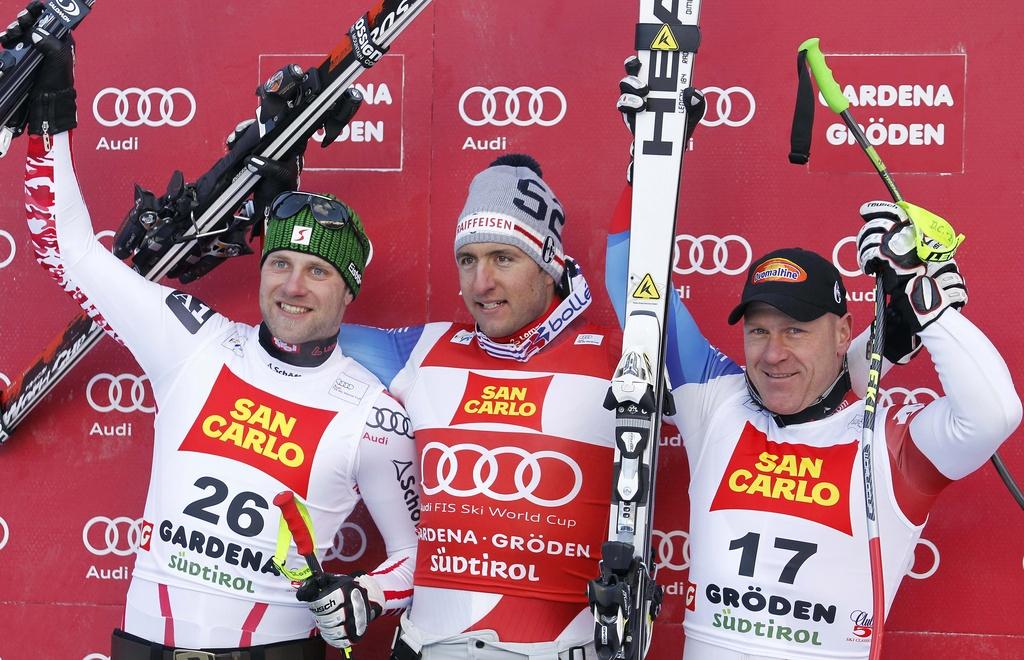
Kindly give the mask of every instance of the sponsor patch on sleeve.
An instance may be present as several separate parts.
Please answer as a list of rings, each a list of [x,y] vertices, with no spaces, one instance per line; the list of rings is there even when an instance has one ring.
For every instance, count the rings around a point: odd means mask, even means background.
[[[167,306],[189,333],[195,335],[199,330],[215,313],[213,309],[197,298],[187,293],[175,290],[169,294],[165,300]]]
[[[575,341],[575,345],[591,345],[598,346],[602,345],[604,339],[604,335],[598,334],[579,334]]]

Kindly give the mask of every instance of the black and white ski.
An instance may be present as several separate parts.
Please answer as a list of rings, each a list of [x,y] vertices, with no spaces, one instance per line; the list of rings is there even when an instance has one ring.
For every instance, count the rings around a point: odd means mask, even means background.
[[[381,0],[377,6],[359,18],[316,70],[319,80],[319,91],[311,98],[304,99],[301,111],[286,114],[277,122],[253,122],[238,139],[238,146],[211,168],[219,174],[211,195],[194,213],[194,223],[172,247],[142,273],[149,280],[156,281],[167,275],[189,255],[196,243],[195,237],[206,233],[235,212],[253,190],[260,178],[258,170],[245,164],[252,159],[276,161],[284,157],[303,139],[308,139],[359,75],[378,61],[397,36],[430,4],[430,0]],[[0,394],[0,443],[4,442],[32,409],[101,338],[103,331],[82,313],[74,319],[59,336],[54,339],[34,362]]]
[[[658,442],[662,412],[672,404],[667,392],[664,363],[666,315],[669,295],[673,295],[671,264],[681,172],[687,132],[687,106],[683,92],[690,84],[694,57],[701,39],[698,24],[700,0],[640,0],[640,14],[636,32],[636,47],[641,64],[640,77],[650,88],[645,112],[637,113],[634,134],[633,186],[623,349],[605,404],[616,413],[616,441],[609,539],[602,547],[601,578],[591,585],[596,622],[595,641],[600,658],[640,659],[646,654],[650,641],[650,623],[660,608],[661,591],[654,581],[651,542]]]
[[[44,57],[32,44],[31,37],[27,34],[18,43],[0,52],[0,158],[5,155],[14,137],[20,135],[24,128],[24,107],[33,82],[35,72]],[[52,0],[44,6],[33,28],[61,39],[88,15],[95,0]],[[30,15],[30,7],[19,14],[12,27]]]

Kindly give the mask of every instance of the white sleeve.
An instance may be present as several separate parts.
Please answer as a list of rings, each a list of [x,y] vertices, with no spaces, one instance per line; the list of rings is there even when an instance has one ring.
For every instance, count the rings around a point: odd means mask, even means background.
[[[386,442],[361,441],[356,476],[360,494],[385,543],[387,559],[370,573],[380,584],[386,598],[385,611],[408,607],[411,598],[417,546],[416,526],[419,520],[420,470],[408,415],[403,406],[383,392],[376,401],[365,429],[366,433],[379,438],[383,433]]]
[[[115,257],[96,239],[90,215],[82,196],[73,162],[70,132],[53,135],[51,149],[47,152],[40,137],[31,136],[26,167],[25,188],[27,221],[38,261],[49,273],[96,322],[128,348],[153,381],[185,358],[193,346],[215,327],[229,321],[190,295],[149,281]]]
[[[1017,395],[1006,363],[985,335],[965,317],[955,310],[949,309],[919,334],[935,365],[945,396],[931,403],[912,419],[910,429],[911,440],[944,476],[954,480],[966,476],[984,464],[1020,423],[1022,414],[1021,401]]]

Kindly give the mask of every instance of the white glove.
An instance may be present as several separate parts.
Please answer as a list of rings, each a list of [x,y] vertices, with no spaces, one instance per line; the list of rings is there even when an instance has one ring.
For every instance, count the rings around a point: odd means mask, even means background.
[[[967,303],[966,285],[954,259],[942,262],[921,262],[916,253],[916,230],[902,208],[892,202],[872,201],[861,206],[860,213],[866,222],[857,235],[859,265],[866,274],[876,274],[882,278],[883,288],[890,298],[889,306],[898,317],[898,322],[886,324],[915,335],[936,319],[949,307],[960,309]],[[913,352],[902,357],[885,355],[894,363],[907,361],[920,344],[913,339]],[[906,342],[890,341],[888,327],[885,344],[906,345]]]
[[[383,591],[376,579],[365,573],[354,577],[346,575],[326,574],[319,583],[310,577],[297,592],[297,599],[307,602],[322,636],[327,643],[336,648],[345,648],[358,641],[365,635],[369,622],[381,615],[385,598]]]

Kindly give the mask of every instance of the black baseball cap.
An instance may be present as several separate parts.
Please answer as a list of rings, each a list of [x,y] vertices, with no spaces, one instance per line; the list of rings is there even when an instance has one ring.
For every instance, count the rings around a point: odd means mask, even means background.
[[[816,253],[799,248],[785,248],[771,252],[759,259],[750,267],[740,302],[731,312],[727,320],[730,325],[737,323],[742,317],[747,306],[753,302],[763,302],[778,309],[796,320],[804,322],[813,321],[828,312],[841,316],[847,314],[847,294],[839,272],[833,264]]]

